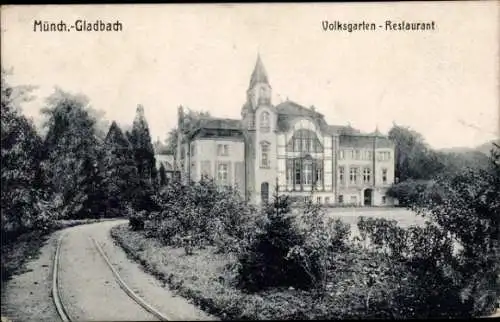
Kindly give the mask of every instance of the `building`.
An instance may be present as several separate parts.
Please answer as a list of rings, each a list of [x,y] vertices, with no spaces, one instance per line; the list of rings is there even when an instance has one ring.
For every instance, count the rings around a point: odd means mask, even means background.
[[[325,121],[324,116],[313,107],[307,108],[289,100],[276,105],[271,102],[272,89],[265,68],[259,56],[252,74],[247,92],[247,99],[241,109],[241,119],[228,119],[210,118],[202,119],[194,130],[180,138],[177,153],[180,167],[185,176],[195,181],[206,175],[215,179],[219,184],[236,186],[249,201],[258,204],[269,199],[277,184],[280,192],[301,198],[312,198],[324,204],[387,205],[394,203],[385,193],[394,180],[394,144],[377,130],[373,133],[365,134],[349,126],[330,125]],[[183,111],[181,106],[178,111],[179,127],[182,129]]]
[[[153,145],[155,154],[156,168],[159,170],[162,164],[164,168],[167,181],[172,180],[174,176],[179,177],[179,171],[175,169],[175,158],[174,154],[170,153],[165,145],[158,138],[156,142],[155,141]]]

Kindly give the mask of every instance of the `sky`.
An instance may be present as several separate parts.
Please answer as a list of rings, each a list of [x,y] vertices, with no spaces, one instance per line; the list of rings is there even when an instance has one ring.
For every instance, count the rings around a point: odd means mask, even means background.
[[[153,139],[165,139],[168,131],[176,125],[176,112],[179,105],[196,110],[205,110],[218,117],[239,118],[253,68],[259,53],[267,71],[273,91],[273,104],[288,99],[307,107],[314,105],[330,124],[350,125],[368,133],[377,128],[386,134],[393,123],[408,126],[421,133],[432,147],[476,146],[499,136],[499,74],[500,4],[496,1],[475,2],[435,2],[276,4],[220,4],[78,5],[1,6],[1,66],[14,69],[11,83],[37,85],[36,99],[23,107],[23,112],[40,124],[39,110],[56,85],[69,92],[87,94],[93,108],[105,111],[105,117],[124,126],[132,123],[138,103],[143,105]],[[323,20],[346,22],[372,22],[385,27],[385,21],[435,22],[436,29],[432,31],[392,31],[381,29],[374,31],[323,31]],[[33,32],[34,20],[54,22],[64,21],[70,26],[78,19],[94,22],[98,19],[111,22],[120,21],[123,26],[122,32]]]

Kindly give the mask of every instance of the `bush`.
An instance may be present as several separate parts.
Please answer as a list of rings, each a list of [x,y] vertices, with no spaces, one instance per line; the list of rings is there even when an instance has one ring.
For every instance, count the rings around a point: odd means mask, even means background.
[[[239,262],[238,282],[238,286],[250,292],[258,291],[272,287],[286,287],[290,286],[300,288],[308,288],[311,284],[311,278],[295,258],[288,258],[289,253],[295,246],[304,244],[304,239],[294,222],[294,220],[290,213],[290,201],[288,196],[279,196],[276,192],[272,202],[264,208],[267,219],[263,231],[258,234],[250,245],[239,254],[238,258]]]
[[[170,182],[161,189],[155,201],[159,208],[159,212],[154,212],[150,217],[152,224],[148,229],[153,232],[149,233],[162,240],[165,244],[175,246],[185,246],[188,239],[190,247],[195,248],[209,246],[217,246],[219,252],[236,252],[251,240],[256,233],[256,223],[259,219],[254,208],[247,205],[245,201],[236,190],[230,187],[220,188],[212,179],[204,178],[198,182],[183,183],[178,181]]]
[[[145,226],[146,215],[146,211],[142,210],[142,211],[134,211],[130,205],[126,205],[125,208],[126,214],[129,219],[129,225],[130,229],[136,231],[140,230],[144,230]]]

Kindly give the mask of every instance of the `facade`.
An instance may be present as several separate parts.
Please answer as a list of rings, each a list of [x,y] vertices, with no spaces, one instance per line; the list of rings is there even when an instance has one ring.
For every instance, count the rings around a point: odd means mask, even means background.
[[[247,99],[241,109],[241,119],[226,119],[210,118],[202,119],[193,130],[179,138],[177,155],[178,165],[185,176],[195,181],[201,179],[202,175],[213,177],[219,184],[236,186],[249,201],[258,204],[269,200],[277,184],[279,192],[300,198],[313,198],[322,204],[344,204],[373,206],[380,205],[391,205],[394,201],[386,195],[387,188],[394,182],[395,161],[394,156],[394,144],[377,130],[373,133],[365,134],[349,126],[330,125],[325,121],[324,116],[313,107],[307,108],[289,100],[276,105],[271,102],[272,89],[267,74],[260,57],[258,57],[247,91]],[[183,111],[181,106],[178,111],[179,128],[183,128]]]

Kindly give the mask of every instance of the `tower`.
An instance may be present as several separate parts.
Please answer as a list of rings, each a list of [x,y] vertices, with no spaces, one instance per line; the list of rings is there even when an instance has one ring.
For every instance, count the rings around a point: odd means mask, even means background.
[[[272,89],[269,83],[268,77],[259,53],[253,72],[251,75],[249,86],[247,90],[247,100],[242,109],[241,113],[243,122],[248,130],[253,130],[255,126],[255,112],[258,107],[262,105],[269,106],[271,105],[271,99]]]

